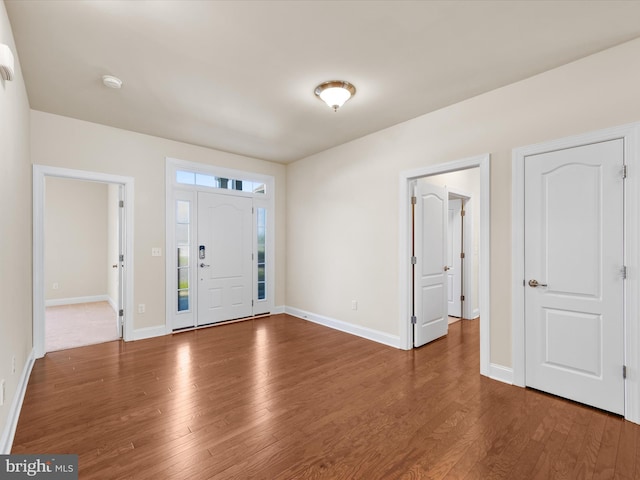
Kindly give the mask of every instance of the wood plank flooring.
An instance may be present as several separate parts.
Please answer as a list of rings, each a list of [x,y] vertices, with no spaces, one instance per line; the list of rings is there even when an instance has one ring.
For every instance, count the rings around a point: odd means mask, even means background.
[[[450,326],[449,336],[414,351],[401,351],[285,315],[277,316],[131,343],[114,342],[51,353],[34,365],[15,438],[13,453],[78,453],[81,479],[461,479],[640,479],[640,427],[610,414],[532,390],[511,386],[479,376],[479,334],[477,321],[461,321]]]

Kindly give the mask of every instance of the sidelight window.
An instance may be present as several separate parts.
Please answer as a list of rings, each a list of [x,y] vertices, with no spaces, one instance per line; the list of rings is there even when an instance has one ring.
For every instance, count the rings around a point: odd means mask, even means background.
[[[177,293],[178,297],[177,308],[178,312],[182,312],[189,311],[191,298],[190,276],[191,266],[190,251],[191,247],[190,230],[191,202],[179,199],[176,203],[176,230],[177,264]]]
[[[266,254],[265,256],[266,248],[266,217],[267,213],[265,208],[257,208],[257,288],[258,292],[257,299],[263,301],[266,297]]]

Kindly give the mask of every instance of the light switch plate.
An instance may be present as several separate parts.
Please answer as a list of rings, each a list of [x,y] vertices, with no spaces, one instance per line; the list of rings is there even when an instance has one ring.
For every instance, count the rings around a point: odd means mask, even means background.
[[[152,256],[158,257],[162,255],[161,250],[161,248],[155,247],[153,248],[152,249]]]

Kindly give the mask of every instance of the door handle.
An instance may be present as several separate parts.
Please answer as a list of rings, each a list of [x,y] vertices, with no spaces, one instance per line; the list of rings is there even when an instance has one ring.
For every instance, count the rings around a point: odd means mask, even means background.
[[[547,287],[549,285],[545,284],[538,283],[538,281],[534,279],[528,281],[528,283],[530,287],[534,287],[534,288],[539,286],[543,287]]]
[[[118,265],[117,264],[113,264],[112,267],[113,268],[118,268]]]
[[[450,267],[448,266],[444,266],[444,270],[445,272],[450,270]]]
[[[202,268],[209,267],[210,267],[210,265],[202,263],[201,262],[199,266]]]

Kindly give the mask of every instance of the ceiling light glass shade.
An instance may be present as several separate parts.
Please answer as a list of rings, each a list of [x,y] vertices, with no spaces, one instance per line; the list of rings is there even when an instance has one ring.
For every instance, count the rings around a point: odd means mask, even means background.
[[[355,94],[356,90],[354,86],[348,82],[344,81],[329,81],[321,84],[315,89],[315,95],[325,102],[328,106],[332,108],[336,111],[348,100]]]

